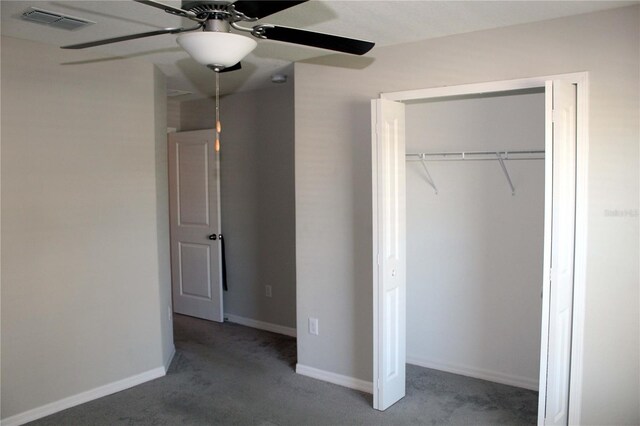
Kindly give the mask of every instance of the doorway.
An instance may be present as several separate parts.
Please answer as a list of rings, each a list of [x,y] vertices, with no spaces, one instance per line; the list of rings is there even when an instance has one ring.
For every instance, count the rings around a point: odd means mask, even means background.
[[[544,220],[544,88],[529,90],[406,102],[406,220],[407,364],[444,371],[538,391],[539,370]],[[531,396],[529,406],[534,412],[536,402]]]
[[[544,265],[542,273],[542,316],[540,346],[540,373],[539,424],[564,424],[576,421],[579,401],[584,277],[584,232],[586,225],[584,209],[586,173],[586,73],[383,94],[380,99],[372,102],[373,147],[374,283],[374,408],[384,410],[404,396],[406,351],[406,242],[405,139],[405,103],[414,100],[545,88],[545,162]],[[427,181],[434,182],[429,175]]]

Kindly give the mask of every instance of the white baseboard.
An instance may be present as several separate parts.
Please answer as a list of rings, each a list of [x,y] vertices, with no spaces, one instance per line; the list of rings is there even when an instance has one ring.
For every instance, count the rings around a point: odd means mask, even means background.
[[[158,367],[151,370],[114,382],[50,403],[1,420],[0,421],[0,426],[18,426],[75,406],[130,388],[148,381],[164,376],[166,373],[164,367]]]
[[[224,318],[230,322],[254,328],[272,332],[285,335],[292,337],[297,337],[296,329],[275,324],[256,320],[243,317],[232,314],[225,313]]]
[[[169,368],[174,357],[176,353],[175,347],[176,346],[172,345],[172,349],[167,361],[164,366],[165,374],[168,372]]]
[[[537,379],[532,379],[520,376],[506,374],[477,368],[434,361],[418,357],[407,355],[406,362],[413,365],[447,372],[485,380],[532,390],[538,391],[539,383]]]
[[[357,390],[371,394],[373,393],[373,383],[358,379],[352,377],[326,371],[303,365],[298,363],[296,366],[296,373],[313,378],[335,384]]]

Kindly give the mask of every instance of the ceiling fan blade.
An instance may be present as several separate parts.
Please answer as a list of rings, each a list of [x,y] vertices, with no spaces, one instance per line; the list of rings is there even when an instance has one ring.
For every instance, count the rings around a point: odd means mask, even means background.
[[[241,64],[239,61],[238,63],[234,65],[223,69],[223,70],[219,72],[222,73],[239,70],[241,69]]]
[[[168,13],[187,18],[192,19],[197,18],[196,14],[193,12],[185,10],[175,7],[158,2],[153,0],[133,0],[139,3],[143,4],[160,9]]]
[[[280,26],[266,25],[257,25],[258,32],[261,36],[267,39],[316,47],[350,54],[361,55],[366,53],[376,45],[372,42],[354,39],[333,35]]]
[[[280,1],[282,0],[238,0],[232,4],[235,9],[250,18],[257,18],[259,19],[297,5],[305,2],[309,0]]]
[[[60,48],[67,49],[81,49],[103,45],[113,43],[130,40],[148,37],[165,34],[175,34],[200,29],[201,25],[189,28],[168,28],[147,32],[116,37],[78,44],[63,46]]]

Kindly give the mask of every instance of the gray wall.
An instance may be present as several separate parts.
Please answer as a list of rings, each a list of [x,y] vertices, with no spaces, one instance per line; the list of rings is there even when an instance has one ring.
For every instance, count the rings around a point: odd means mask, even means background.
[[[160,298],[160,321],[162,332],[163,364],[167,367],[175,351],[173,340],[172,310],[171,268],[170,247],[168,161],[167,129],[168,125],[167,117],[171,115],[168,111],[168,105],[166,95],[166,80],[164,74],[155,67],[154,72],[155,83],[154,92],[155,148],[156,170],[156,212],[158,247],[158,274]]]
[[[172,347],[170,322],[160,319],[167,309],[160,304],[167,296],[166,255],[159,256],[166,248],[166,225],[161,225],[157,199],[166,191],[158,187],[156,146],[167,130],[162,103],[154,107],[156,101],[167,96],[152,64],[133,60],[89,61],[97,56],[2,36],[2,317],[2,418],[6,418],[120,380],[162,367]]]
[[[225,242],[229,292],[224,293],[225,313],[292,328],[296,328],[294,166],[293,84],[290,77],[290,82],[267,89],[225,96],[221,100],[221,192],[222,226]],[[215,112],[213,99],[182,102],[180,106],[181,120],[180,131],[212,128],[215,121]],[[272,298],[265,297],[265,285],[272,285]]]
[[[469,374],[534,389],[538,388],[543,257],[544,189],[544,161],[540,160],[505,161],[517,193],[513,196],[498,161],[450,161],[426,162],[439,191],[438,195],[427,183],[421,162],[408,161],[406,172],[407,236],[407,362],[414,364]],[[545,100],[543,93],[536,93],[413,103],[406,106],[406,149],[409,153],[455,151],[544,150],[545,128],[544,118]]]
[[[181,102],[177,100],[173,99],[165,100],[166,104],[167,112],[167,127],[172,128],[179,129],[180,125],[180,108]]]
[[[372,293],[370,100],[384,92],[585,71],[589,71],[589,165],[588,238],[582,420],[586,424],[636,424],[640,422],[639,391],[639,234],[637,211],[639,204],[638,144],[640,23],[639,6],[375,49],[371,54],[376,60],[363,69],[361,59],[326,60],[329,65],[296,63],[295,112],[296,245],[297,275],[298,363],[364,380],[372,378]],[[309,335],[305,331],[308,317],[320,318],[320,336]],[[632,212],[627,216],[611,216],[609,209]]]

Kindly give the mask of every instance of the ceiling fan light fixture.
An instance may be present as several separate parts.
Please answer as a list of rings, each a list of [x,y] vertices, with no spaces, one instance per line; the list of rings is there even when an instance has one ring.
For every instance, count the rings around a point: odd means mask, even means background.
[[[231,67],[239,62],[257,46],[256,41],[248,37],[236,34],[225,32],[216,32],[202,31],[182,34],[177,37],[177,42],[194,60],[203,65],[208,66],[213,66],[221,68]]]

